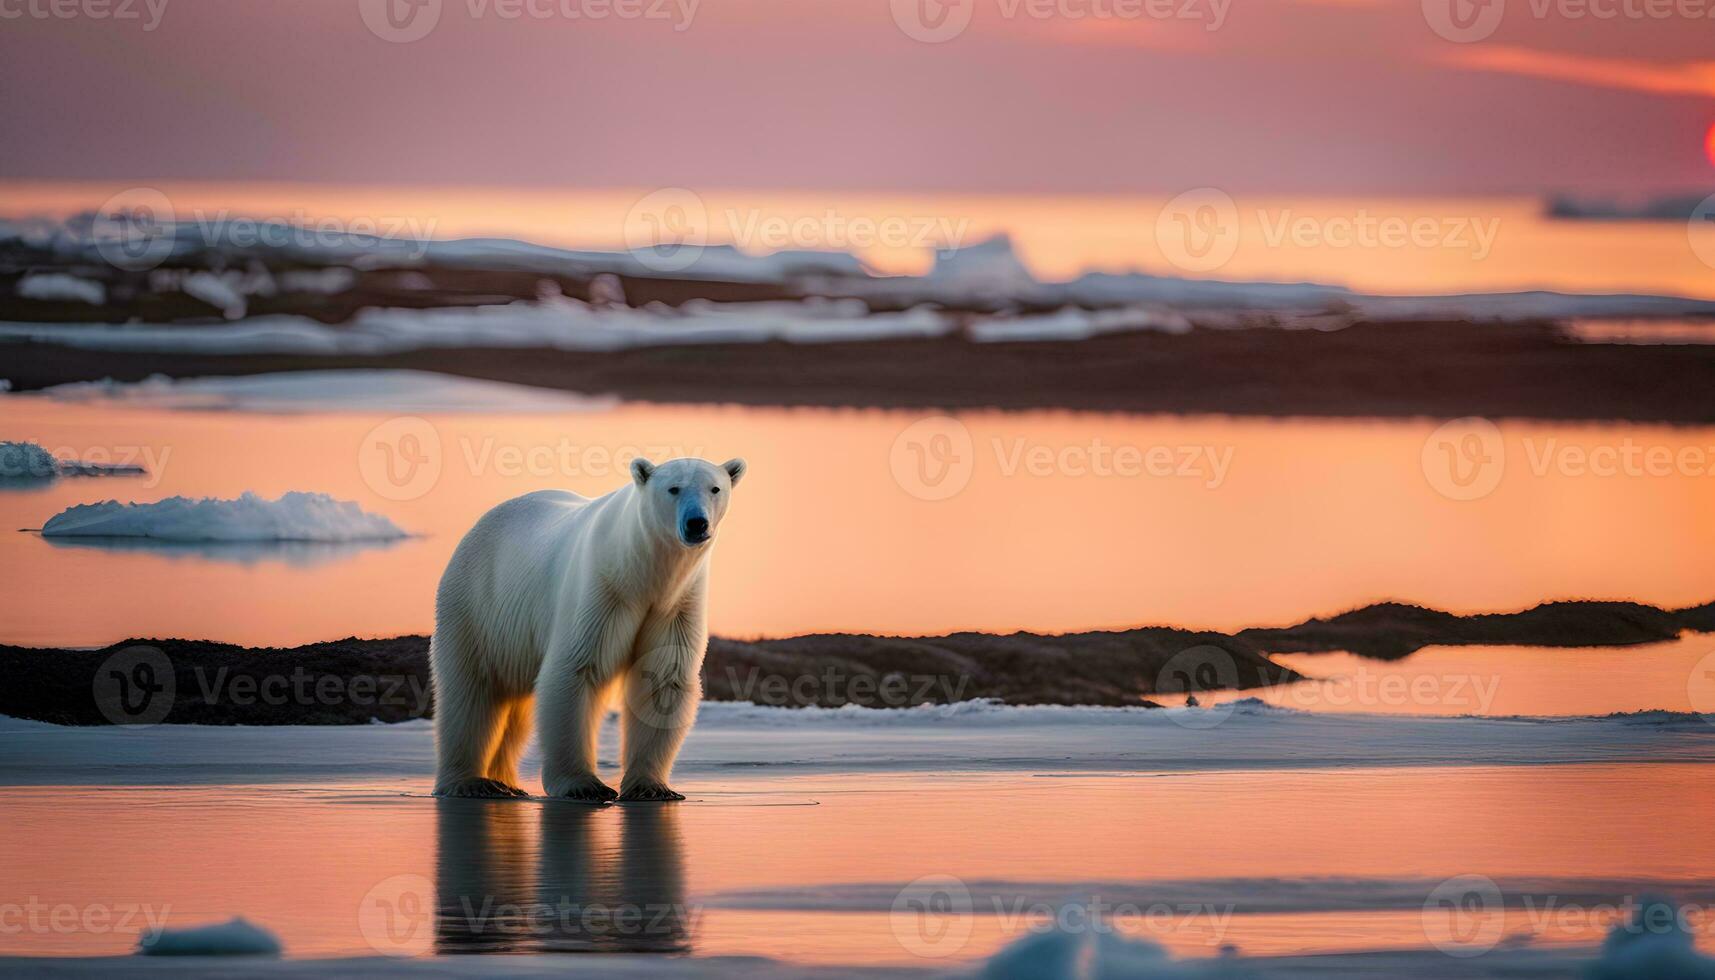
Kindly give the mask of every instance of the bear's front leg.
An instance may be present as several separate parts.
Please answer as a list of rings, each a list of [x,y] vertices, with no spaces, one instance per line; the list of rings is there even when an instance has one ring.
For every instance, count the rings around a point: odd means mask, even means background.
[[[538,690],[538,735],[543,757],[543,782],[546,795],[599,804],[610,801],[619,795],[596,775],[596,749],[606,686],[589,671],[574,671],[570,680],[544,676]]]
[[[662,643],[645,651],[626,673],[622,741],[625,760],[619,802],[663,801],[684,800],[683,796],[667,786],[674,760],[696,716],[701,691],[700,670],[705,643],[700,630],[686,630],[683,624],[676,624]]]
[[[627,622],[622,610],[589,617],[590,626],[563,649],[549,652],[537,682],[537,712],[538,740],[543,755],[543,785],[547,795],[598,804],[613,800],[618,794],[596,775],[597,740],[608,693],[622,666],[630,637],[635,635],[635,618]]]

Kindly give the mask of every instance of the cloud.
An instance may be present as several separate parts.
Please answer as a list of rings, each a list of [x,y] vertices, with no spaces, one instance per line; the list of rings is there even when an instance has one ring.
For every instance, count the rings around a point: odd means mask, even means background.
[[[1445,53],[1437,60],[1465,69],[1563,81],[1576,84],[1669,95],[1715,96],[1715,61],[1698,61],[1677,63],[1655,63],[1627,59],[1557,53],[1512,46],[1478,46]]]

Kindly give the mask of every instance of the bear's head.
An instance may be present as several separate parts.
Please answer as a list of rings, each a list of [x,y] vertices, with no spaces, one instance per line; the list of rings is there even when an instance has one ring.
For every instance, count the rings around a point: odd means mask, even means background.
[[[698,458],[678,458],[656,465],[641,457],[633,460],[630,469],[643,505],[642,510],[646,524],[670,534],[673,540],[688,548],[701,547],[711,541],[728,507],[732,491],[747,470],[744,460],[736,458],[719,465]]]

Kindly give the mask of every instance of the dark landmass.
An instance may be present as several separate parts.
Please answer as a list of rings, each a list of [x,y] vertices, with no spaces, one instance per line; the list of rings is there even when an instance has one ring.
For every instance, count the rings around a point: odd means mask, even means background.
[[[156,373],[179,377],[348,368],[407,368],[663,403],[934,409],[1058,409],[1160,413],[1333,417],[1484,417],[1568,420],[1623,420],[1688,424],[1715,424],[1715,345],[1604,345],[1575,342],[1552,323],[1364,322],[1333,331],[1251,328],[1119,333],[1076,341],[977,343],[958,337],[809,344],[771,343],[652,347],[607,352],[516,349],[421,350],[374,356],[238,355],[94,351],[41,343],[0,343],[5,375],[19,391],[104,378],[135,382]]]
[[[1245,629],[1236,635],[1272,653],[1344,651],[1379,659],[1400,659],[1426,646],[1502,645],[1548,647],[1622,646],[1670,641],[1685,631],[1715,633],[1715,603],[1673,611],[1633,602],[1603,601],[1565,601],[1546,603],[1521,612],[1462,616],[1418,606],[1391,602],[1371,605],[1326,619],[1313,619],[1285,629]]]
[[[1249,644],[1220,634],[1154,628],[1058,636],[964,633],[927,639],[828,634],[751,642],[712,638],[702,673],[706,698],[790,707],[855,705],[882,708],[992,698],[1015,704],[1147,705],[1163,666],[1180,650],[1216,644],[1234,666],[1223,675],[1245,688],[1297,679]],[[70,725],[102,725],[139,717],[120,708],[121,700],[144,704],[143,686],[163,687],[170,664],[172,707],[162,721],[183,724],[353,724],[400,721],[433,715],[427,637],[418,635],[378,640],[348,639],[293,648],[251,648],[205,641],[132,639],[93,652],[0,646],[0,714]],[[138,675],[134,659],[109,659],[136,648],[153,648],[158,671]]]
[[[886,709],[990,697],[1011,704],[1160,706],[1181,704],[1187,691],[1252,688],[1301,680],[1301,675],[1268,659],[1267,653],[1345,651],[1394,660],[1429,645],[1620,646],[1669,641],[1684,631],[1715,632],[1715,603],[1673,611],[1630,602],[1550,602],[1522,612],[1464,616],[1398,603],[1383,603],[1285,628],[1252,628],[1233,635],[1158,627],[1057,635],[961,633],[929,638],[823,634],[757,641],[712,639],[702,675],[706,699],[792,707],[853,705]],[[249,648],[205,641],[130,640],[95,651],[0,646],[0,714],[67,725],[103,725],[126,719],[120,701],[141,702],[139,689],[172,680],[171,708],[160,721],[184,724],[363,724],[433,716],[426,636],[408,636],[377,640],[348,639],[293,648]],[[136,658],[113,660],[123,650],[149,647],[161,673],[138,673]]]

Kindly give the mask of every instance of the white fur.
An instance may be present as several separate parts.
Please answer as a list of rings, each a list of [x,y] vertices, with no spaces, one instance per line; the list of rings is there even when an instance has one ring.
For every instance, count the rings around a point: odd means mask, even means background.
[[[500,504],[481,518],[457,547],[439,586],[431,659],[436,696],[437,794],[496,795],[488,779],[511,789],[534,715],[542,754],[544,791],[551,795],[600,800],[613,795],[596,774],[596,732],[611,695],[623,690],[623,796],[647,799],[671,798],[667,783],[675,756],[696,714],[705,647],[708,561],[712,539],[745,466],[739,459],[720,466],[698,459],[675,459],[656,467],[641,459],[632,463],[632,483],[594,500],[566,491],[537,491]],[[700,515],[708,521],[708,539],[688,544],[685,519]]]

